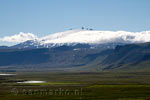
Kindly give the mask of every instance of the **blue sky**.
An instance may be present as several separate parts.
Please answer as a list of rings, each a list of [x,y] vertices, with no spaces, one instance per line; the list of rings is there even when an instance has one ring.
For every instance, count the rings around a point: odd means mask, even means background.
[[[70,29],[70,28],[75,29],[82,27],[82,26],[95,29],[98,30],[107,30],[114,31],[118,30],[133,31],[141,31],[150,30],[150,0],[0,0],[0,38],[6,36],[17,34],[20,32],[29,32],[33,33],[38,36],[43,36],[47,35],[51,33],[63,31]]]

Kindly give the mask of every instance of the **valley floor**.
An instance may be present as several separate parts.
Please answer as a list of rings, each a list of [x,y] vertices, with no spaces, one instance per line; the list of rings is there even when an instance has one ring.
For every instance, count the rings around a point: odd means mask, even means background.
[[[150,72],[97,72],[84,72],[76,73],[78,72],[73,73],[65,72],[34,72],[28,72],[20,73],[22,72],[12,73],[17,75],[4,76],[0,76],[0,100],[149,100],[150,98]],[[45,83],[16,83],[18,82],[22,82],[24,81],[45,81]]]

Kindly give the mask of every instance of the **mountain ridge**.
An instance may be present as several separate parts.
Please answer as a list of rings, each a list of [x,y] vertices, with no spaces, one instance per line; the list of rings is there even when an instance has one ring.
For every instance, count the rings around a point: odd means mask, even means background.
[[[147,43],[130,44],[119,46],[115,46],[117,47],[109,49],[103,48],[104,49],[100,48],[91,49],[89,45],[77,44],[79,45],[73,46],[65,46],[65,45],[53,48],[48,48],[28,49],[13,49],[0,50],[0,60],[1,60],[0,64],[0,68],[4,68],[7,67],[15,69],[22,69],[26,68],[31,69],[38,69],[42,71],[44,69],[49,69],[53,68],[53,69],[57,70],[58,68],[64,70],[68,69],[72,69],[76,70],[77,69],[82,71],[89,70],[87,71],[93,70],[98,71],[113,70],[122,69],[120,70],[136,68],[145,69],[145,68],[150,69],[149,65],[150,61],[150,44],[149,42]]]
[[[28,40],[24,42],[19,43],[15,45],[9,47],[18,48],[34,48],[32,47],[39,48],[48,48],[65,45],[69,45],[84,44],[94,45],[105,44],[115,44],[119,43],[126,44],[140,43],[149,42],[150,40],[150,31],[135,32],[119,31],[103,31],[87,30],[83,29],[85,30],[77,29],[79,30],[70,30],[62,32],[60,32],[52,34],[39,38],[35,36],[30,33],[31,36],[30,37],[29,35],[30,39],[32,35],[33,38],[34,36],[33,40]],[[16,35],[14,36],[16,37],[12,36],[10,37],[5,38],[5,40],[8,38],[9,40],[10,42],[12,37],[12,39],[17,40],[13,38],[17,37],[17,35]],[[26,38],[28,37],[24,34],[25,35],[18,35],[18,37],[21,37],[20,41],[21,40],[23,40],[22,37],[20,36],[25,36]],[[19,34],[23,34],[23,33],[21,33]],[[27,33],[28,35],[30,34],[28,33]]]

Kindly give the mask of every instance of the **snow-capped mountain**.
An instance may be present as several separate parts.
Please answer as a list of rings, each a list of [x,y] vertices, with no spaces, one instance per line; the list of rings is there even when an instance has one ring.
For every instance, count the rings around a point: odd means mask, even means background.
[[[38,38],[33,40],[29,40],[25,42],[18,44],[12,47],[19,48],[48,48],[65,45],[73,46],[77,44],[88,44],[94,46],[96,46],[104,44],[109,44],[108,47],[111,45],[116,45],[114,46],[121,44],[139,43],[149,42],[150,40],[150,31],[136,32],[117,31],[102,31],[84,30],[67,30],[69,31],[55,33],[44,37]]]
[[[1,58],[0,66],[14,66],[17,68],[30,68],[34,69],[33,67],[40,70],[44,68],[69,68],[82,67],[82,66],[93,69],[98,70],[98,69],[103,70],[119,68],[129,68],[131,64],[134,69],[137,64],[137,69],[140,64],[144,64],[144,68],[145,66],[145,62],[149,61],[146,63],[146,67],[149,68],[149,66],[147,66],[150,62],[150,43],[142,43],[145,42],[149,42],[150,40],[150,31],[138,32],[133,33],[133,32],[118,31],[114,32],[110,31],[104,31],[82,30],[68,30],[70,31],[61,32],[53,34],[43,37],[40,38],[38,37],[34,39],[28,40],[28,38],[24,39],[28,41],[26,41],[10,47],[1,46],[0,53],[0,60]],[[20,35],[16,35],[14,38],[10,37],[9,40],[20,38]],[[21,38],[25,36],[23,35],[22,34]],[[86,69],[85,67],[81,70]],[[131,44],[133,43],[138,43],[136,44]],[[29,34],[29,38],[31,34]],[[24,41],[23,39],[20,41]],[[117,46],[120,45],[122,46]],[[39,48],[41,49],[36,49]]]

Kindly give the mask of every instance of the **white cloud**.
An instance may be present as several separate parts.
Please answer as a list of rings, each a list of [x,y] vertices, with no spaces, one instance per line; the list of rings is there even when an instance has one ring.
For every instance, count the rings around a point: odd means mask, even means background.
[[[19,43],[24,42],[28,40],[32,40],[37,39],[37,36],[33,35],[35,34],[29,33],[19,32],[21,33],[11,36],[6,36],[2,38],[0,38],[0,41],[8,42],[13,43]]]
[[[80,30],[72,30],[68,31],[62,32],[51,34],[47,36],[39,38],[33,34],[31,33],[26,33],[20,32],[19,34],[11,36],[6,36],[2,38],[0,38],[0,42],[1,41],[12,43],[19,43],[24,42],[28,40],[33,40],[37,39],[38,41],[41,45],[44,44],[52,43],[57,44],[62,43],[60,44],[67,43],[97,43],[101,44],[106,43],[112,43],[116,42],[125,43],[137,43],[150,42],[150,31],[136,32],[117,31],[98,31]]]
[[[128,43],[137,43],[150,42],[150,31],[136,32],[117,31],[96,31],[80,30],[72,30],[70,31],[62,32],[49,35],[50,36],[46,36],[40,39],[45,41],[43,42],[45,43],[111,43],[115,42]]]

